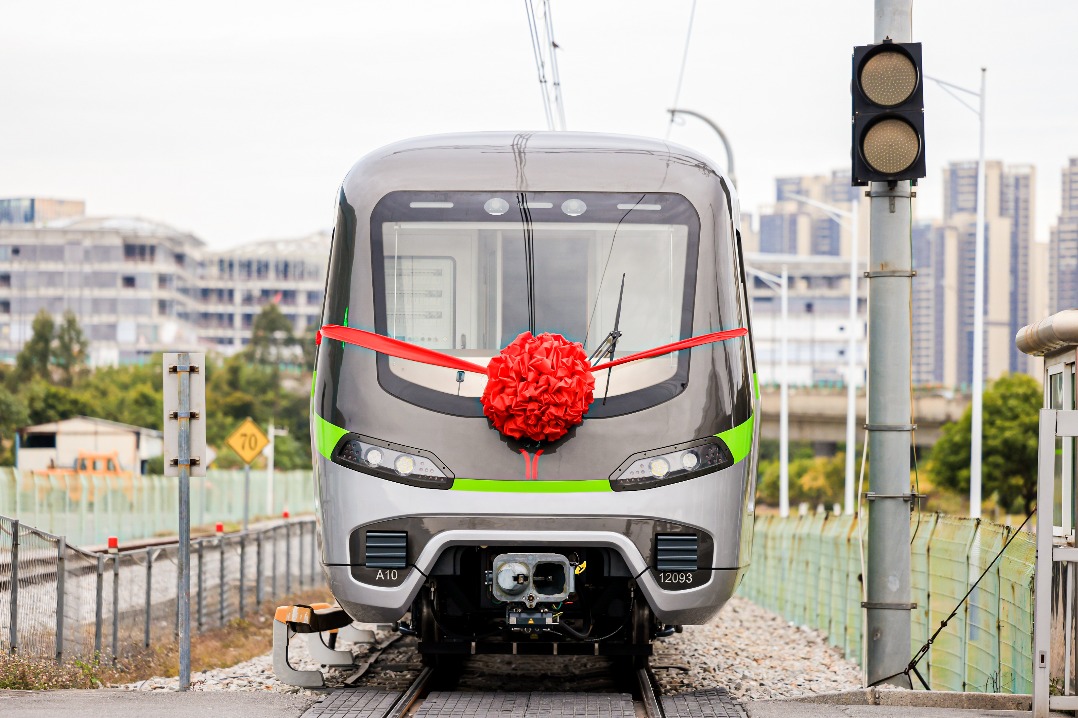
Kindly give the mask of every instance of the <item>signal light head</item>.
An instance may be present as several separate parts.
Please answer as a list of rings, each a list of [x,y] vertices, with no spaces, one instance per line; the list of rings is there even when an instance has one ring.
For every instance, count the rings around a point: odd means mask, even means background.
[[[920,152],[920,139],[913,127],[902,119],[894,118],[886,118],[872,125],[863,136],[862,149],[865,160],[872,169],[883,174],[900,174],[909,168],[916,160]]]
[[[853,55],[852,110],[853,145],[851,178],[853,185],[864,185],[873,182],[915,181],[926,176],[921,45],[917,43],[896,43],[886,40],[880,44],[855,47]]]
[[[910,57],[903,52],[889,48],[871,55],[860,67],[860,85],[866,97],[872,102],[883,107],[894,107],[909,99],[916,89],[918,81],[918,71]]]

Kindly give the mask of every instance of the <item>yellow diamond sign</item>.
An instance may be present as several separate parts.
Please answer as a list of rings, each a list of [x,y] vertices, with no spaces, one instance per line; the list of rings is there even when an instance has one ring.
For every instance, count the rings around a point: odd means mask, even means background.
[[[227,445],[235,451],[246,464],[250,464],[263,450],[269,443],[269,439],[256,423],[248,417],[226,440]]]

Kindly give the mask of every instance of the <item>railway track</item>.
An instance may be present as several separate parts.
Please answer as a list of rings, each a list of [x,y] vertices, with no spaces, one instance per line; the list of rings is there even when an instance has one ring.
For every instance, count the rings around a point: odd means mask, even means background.
[[[601,658],[584,660],[569,664],[549,657],[529,656],[517,662],[507,662],[504,656],[470,657],[449,668],[422,667],[402,690],[379,687],[337,688],[305,713],[303,718],[480,718],[487,716],[502,718],[554,718],[584,716],[591,718],[687,718],[691,716],[709,716],[715,718],[743,718],[743,712],[726,691],[717,689],[675,696],[663,696],[651,668],[630,669],[623,663]]]

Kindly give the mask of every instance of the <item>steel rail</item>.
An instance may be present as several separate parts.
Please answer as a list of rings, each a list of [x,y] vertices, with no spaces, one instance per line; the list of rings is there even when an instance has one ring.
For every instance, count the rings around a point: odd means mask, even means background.
[[[636,672],[642,701],[646,714],[647,718],[665,718],[665,716],[660,703],[658,697],[661,692],[654,674],[649,667],[641,667]]]

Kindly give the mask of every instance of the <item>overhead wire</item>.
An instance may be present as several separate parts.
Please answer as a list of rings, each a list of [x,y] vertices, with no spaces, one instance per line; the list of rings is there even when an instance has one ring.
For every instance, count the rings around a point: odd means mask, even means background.
[[[548,129],[552,131],[555,129],[550,97],[545,71],[545,66],[538,31],[538,25],[532,0],[524,0],[524,4],[529,27],[529,33],[538,75],[538,79],[543,103],[544,113]]]
[[[557,111],[558,129],[563,131],[567,129],[564,106],[561,91],[560,74],[557,59],[557,52],[559,47],[555,40],[554,35],[552,15],[550,5],[550,0],[543,0],[544,19],[545,23],[547,44],[548,44],[554,95],[554,104]]]
[[[675,110],[677,109],[683,82],[692,33],[694,21],[696,5],[696,0],[692,0],[688,26],[684,46],[682,59],[675,91],[674,100],[671,109]],[[671,112],[665,138],[668,140],[675,120],[675,113]]]

